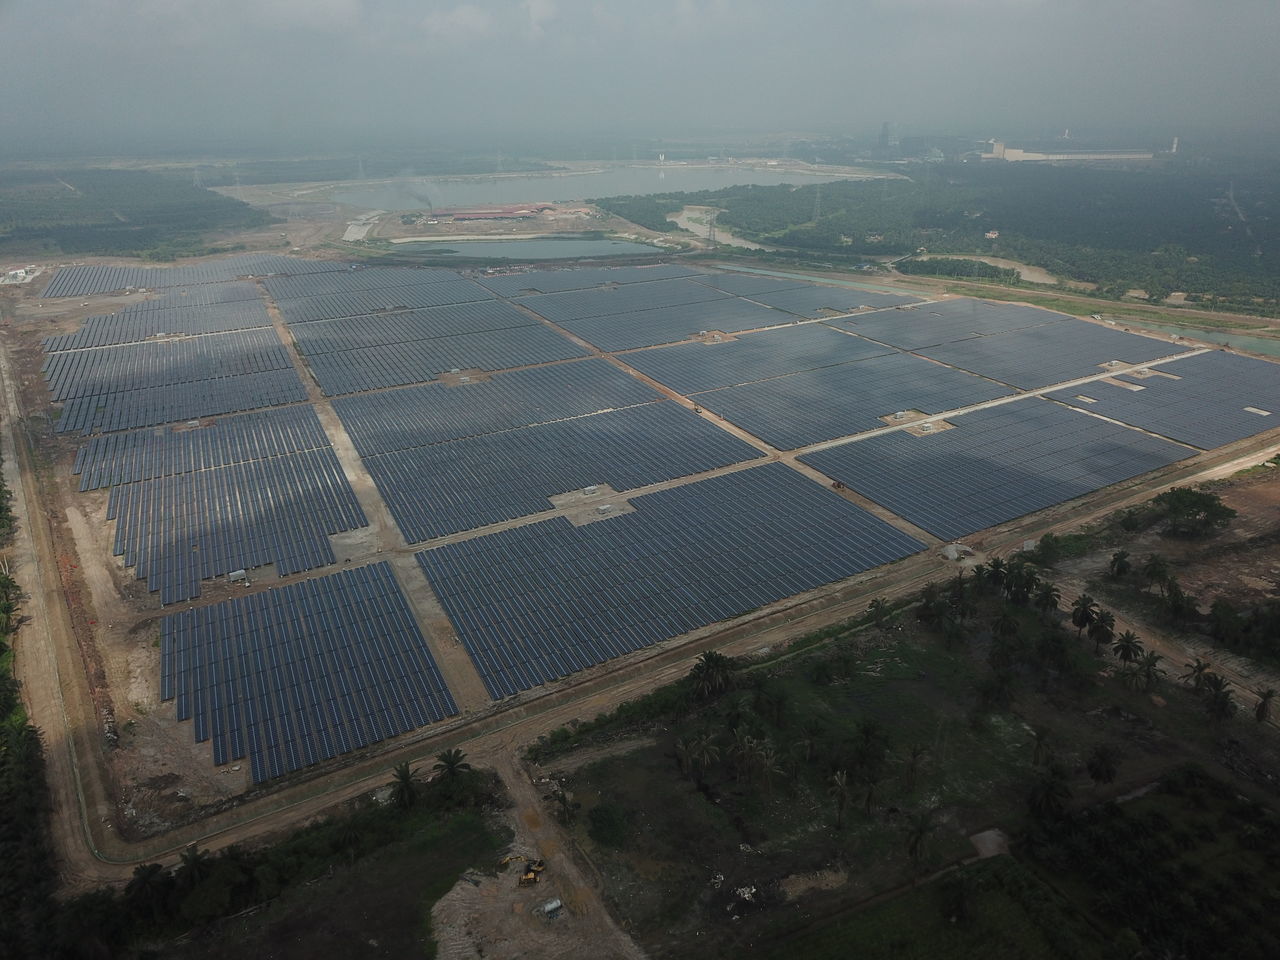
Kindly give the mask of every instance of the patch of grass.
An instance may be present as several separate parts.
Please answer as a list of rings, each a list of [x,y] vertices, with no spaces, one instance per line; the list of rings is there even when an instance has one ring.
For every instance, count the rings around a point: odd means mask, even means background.
[[[769,960],[790,960],[796,956],[812,960],[835,960],[855,956],[862,960],[969,960],[1019,960],[1032,957],[1083,960],[1113,956],[1107,945],[1071,910],[1067,902],[1031,872],[1006,856],[967,866],[886,903],[840,916],[803,929],[775,931],[757,955]]]

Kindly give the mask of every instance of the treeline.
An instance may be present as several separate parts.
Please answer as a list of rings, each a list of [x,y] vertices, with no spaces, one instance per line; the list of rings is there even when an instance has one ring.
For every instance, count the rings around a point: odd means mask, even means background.
[[[460,750],[439,755],[435,777],[425,784],[405,763],[396,769],[388,804],[368,803],[352,812],[303,828],[270,847],[254,850],[231,846],[216,854],[190,846],[173,869],[154,862],[138,866],[124,889],[105,887],[63,902],[54,900],[52,857],[43,823],[27,819],[29,853],[19,869],[7,858],[0,911],[0,955],[31,960],[77,960],[82,957],[156,957],[153,946],[280,896],[285,889],[308,882],[399,841],[410,840],[447,880],[465,867],[495,853],[507,838],[491,826],[485,810],[506,801],[499,779],[492,771],[473,770]]]
[[[684,192],[675,194],[640,196],[624,196],[600,199],[590,201],[606,211],[638,225],[657,232],[671,232],[680,228],[675,223],[668,219],[668,215],[678,213],[686,203]]]
[[[1032,263],[1066,279],[1096,284],[1101,295],[1119,298],[1132,289],[1143,289],[1155,302],[1178,290],[1203,303],[1265,314],[1280,313],[1280,229],[1266,213],[1280,204],[1280,172],[1255,171],[1232,176],[1194,169],[1132,171],[1082,166],[971,163],[928,165],[912,172],[912,179],[849,181],[803,186],[745,186],[681,195],[680,202],[721,206],[720,224],[750,239],[841,259],[871,255],[908,256],[922,247],[932,254],[987,254]],[[613,200],[598,202],[625,217],[624,208],[646,213],[644,204],[612,207]],[[1229,190],[1249,223],[1242,223],[1228,196]],[[663,212],[661,200],[652,209]]]
[[[898,262],[894,266],[899,272],[920,275],[989,279],[1009,283],[1018,283],[1021,279],[1021,273],[1015,269],[1003,268],[974,259],[947,258],[936,258],[924,260],[906,260]]]
[[[269,214],[217,193],[193,186],[190,180],[147,171],[89,169],[70,171],[12,171],[0,173],[0,250],[17,254],[118,255],[163,260],[229,250],[210,246],[206,238],[208,232],[252,228],[275,222]]]

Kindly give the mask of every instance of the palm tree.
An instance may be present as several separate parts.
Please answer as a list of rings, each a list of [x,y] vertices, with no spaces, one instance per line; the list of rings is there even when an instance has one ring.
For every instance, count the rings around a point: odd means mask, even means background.
[[[881,764],[864,764],[859,770],[859,779],[866,788],[864,810],[867,817],[871,816],[876,790],[883,778],[883,769]]]
[[[711,734],[705,732],[690,741],[688,752],[688,759],[696,774],[697,780],[701,782],[708,768],[719,759],[719,750]]]
[[[1099,607],[1096,601],[1086,593],[1080,595],[1073,603],[1071,615],[1071,623],[1078,628],[1078,639],[1082,636],[1084,629],[1091,625],[1095,620],[1099,611]]]
[[[674,742],[673,749],[675,758],[680,776],[687,779],[690,775],[691,764],[690,763],[691,741],[684,737],[679,737]]]
[[[1201,693],[1205,676],[1211,672],[1212,666],[1211,662],[1196,657],[1193,661],[1186,662],[1183,667],[1188,671],[1179,678],[1182,682],[1191,684],[1196,695]]]
[[[728,657],[715,651],[707,651],[699,657],[691,672],[696,693],[704,699],[713,699],[731,690],[735,686],[734,662]]]
[[[1162,596],[1164,596],[1165,585],[1170,575],[1170,569],[1167,561],[1158,554],[1153,553],[1148,555],[1141,568],[1141,573],[1148,583],[1158,585]]]
[[[453,748],[437,755],[436,762],[433,766],[433,770],[441,774],[448,779],[456,779],[460,774],[472,769],[471,765],[465,760],[465,753],[459,748]]]
[[[937,827],[933,820],[934,814],[934,808],[927,808],[914,814],[908,821],[907,844],[908,855],[914,865],[918,866],[919,860],[925,849],[928,840]]]
[[[1046,582],[1041,585],[1036,595],[1035,605],[1044,620],[1048,622],[1053,613],[1059,609],[1061,601],[1061,592],[1054,584]]]
[[[1218,674],[1211,672],[1204,674],[1202,688],[1206,695],[1206,707],[1212,719],[1220,721],[1228,719],[1236,713],[1237,705],[1234,700],[1230,681]]]
[[[745,772],[749,777],[753,766],[756,747],[756,740],[748,734],[744,727],[738,727],[734,732],[733,741],[730,745],[728,753],[734,769],[734,779],[739,781]]]
[[[185,894],[189,893],[208,877],[213,867],[213,860],[207,852],[199,849],[195,844],[191,844],[181,854],[178,868],[175,874],[175,884],[180,893]]]
[[[755,755],[755,760],[757,771],[763,780],[768,794],[772,796],[772,788],[773,776],[783,772],[778,762],[778,756],[776,748],[769,739],[765,738],[758,743]]]
[[[1042,728],[1034,728],[1033,733],[1033,764],[1039,766],[1048,764],[1053,759],[1053,749],[1048,732]]]
[[[1094,655],[1097,656],[1102,645],[1111,643],[1114,639],[1115,617],[1111,611],[1103,609],[1098,611],[1093,622],[1089,626],[1088,630],[1090,638],[1095,642],[1095,648]]]
[[[1126,630],[1118,636],[1112,646],[1113,652],[1127,667],[1143,656],[1143,641],[1131,630]]]
[[[1095,784],[1109,784],[1114,781],[1117,773],[1117,763],[1119,756],[1115,748],[1107,743],[1097,744],[1086,763],[1086,767]]]
[[[1277,695],[1277,691],[1273,688],[1259,688],[1254,691],[1259,699],[1255,707],[1254,713],[1256,721],[1260,723],[1265,722],[1269,717],[1271,700]]]
[[[992,633],[997,638],[1011,643],[1017,641],[1021,634],[1021,625],[1019,620],[1008,608],[1004,608],[992,624]]]
[[[998,589],[1002,589],[1007,573],[1007,566],[1003,560],[997,557],[988,561],[987,566],[987,579],[993,588]]]
[[[831,777],[828,792],[834,800],[836,808],[836,830],[843,829],[844,814],[851,797],[851,788],[847,772],[843,770],[837,770]]]
[[[1129,552],[1123,549],[1113,553],[1108,566],[1110,576],[1114,579],[1123,579],[1132,570],[1132,565]]]
[[[170,892],[173,886],[173,878],[163,866],[157,863],[150,863],[137,866],[125,889],[125,898],[135,915],[146,916],[157,925],[161,922]]]
[[[986,565],[979,565],[973,568],[971,579],[975,592],[982,594],[986,593],[990,584],[990,575]]]
[[[391,789],[391,801],[402,809],[407,810],[413,806],[416,800],[417,770],[410,768],[409,762],[405,761],[397,765],[393,770],[393,779],[389,785]]]
[[[1039,820],[1055,819],[1061,816],[1065,811],[1066,804],[1072,795],[1064,772],[1058,764],[1050,764],[1034,782],[1028,797],[1028,804],[1033,815]]]
[[[913,743],[908,752],[905,781],[907,794],[914,793],[919,769],[929,751],[925,744]]]
[[[1163,659],[1162,655],[1153,651],[1147,651],[1141,657],[1137,665],[1137,672],[1141,679],[1141,686],[1144,691],[1150,692],[1156,688],[1160,678],[1164,675],[1165,671],[1159,667],[1159,663]]]
[[[871,618],[873,624],[877,627],[882,627],[889,613],[889,605],[887,600],[883,597],[876,597],[869,604],[866,612]]]

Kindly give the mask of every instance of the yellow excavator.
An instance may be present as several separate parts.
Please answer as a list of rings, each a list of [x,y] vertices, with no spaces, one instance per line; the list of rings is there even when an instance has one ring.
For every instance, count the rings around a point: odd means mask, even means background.
[[[500,866],[504,867],[513,862],[525,864],[516,880],[519,886],[529,886],[538,883],[541,874],[545,869],[545,862],[541,859],[531,859],[522,855],[510,855],[500,860]]]

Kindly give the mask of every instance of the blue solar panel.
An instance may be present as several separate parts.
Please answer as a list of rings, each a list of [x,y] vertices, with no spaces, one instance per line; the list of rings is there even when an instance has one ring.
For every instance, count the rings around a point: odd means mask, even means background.
[[[165,617],[161,625],[163,700],[175,699],[178,720],[192,720],[196,742],[209,741],[216,765],[248,758],[255,784],[457,714],[456,706],[388,564],[383,562]]]
[[[716,343],[701,342],[630,353],[624,358],[627,364],[683,394],[691,394],[727,386],[767,379],[798,371],[830,366],[892,353],[891,348],[839,332],[820,324],[804,324],[744,335],[735,340]]]
[[[1102,364],[1115,360],[1128,363],[1139,363],[1184,352],[1188,348],[1163,341],[1114,330],[1081,320],[1066,319],[1057,322],[924,348],[917,351],[923,355],[1017,387],[1032,389],[1105,372]]]
[[[1011,394],[1007,387],[906,354],[892,354],[694,395],[697,402],[780,449],[791,449],[884,426],[882,418],[907,409],[936,414]]]
[[[592,359],[497,374],[486,380],[452,386],[437,383],[335,399],[334,405],[361,457],[397,450],[496,432],[660,400],[655,391],[603,359]]]
[[[888,344],[910,350],[982,336],[1065,321],[1067,316],[1036,308],[1013,304],[962,298],[888,310],[832,321],[832,324]]]
[[[1167,465],[1192,455],[1189,449],[1034,397],[954,417],[955,428],[918,437],[899,430],[801,456],[801,460],[942,539],[955,539]]]
[[[511,297],[532,292],[550,293],[584,289],[609,284],[622,284],[697,276],[697,271],[674,263],[638,266],[525,271],[508,274],[481,277],[479,282],[500,296]]]
[[[634,512],[578,527],[560,518],[422,552],[416,555],[493,698],[502,698],[640,648],[917,552],[922,544],[782,464],[768,464],[637,498]]]
[[[1098,381],[1048,396],[1091,412],[1122,421],[1206,450],[1280,426],[1280,366],[1272,362],[1215,351],[1153,367],[1149,376],[1125,375],[1114,378],[1120,384]]]
[[[594,484],[607,484],[622,491],[763,456],[758,450],[673,403],[661,402],[510,431],[367,457],[364,461],[405,537],[411,543],[551,509],[549,497]]]
[[[564,320],[562,326],[605,351],[612,351],[686,340],[703,331],[737,332],[795,322],[791,315],[743,300],[727,298],[708,301],[664,306],[624,313]]]

